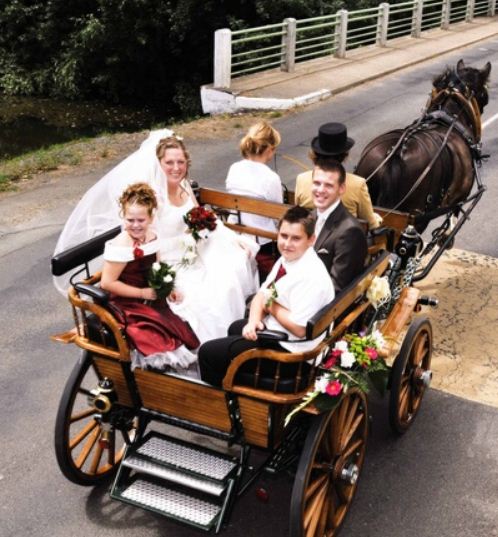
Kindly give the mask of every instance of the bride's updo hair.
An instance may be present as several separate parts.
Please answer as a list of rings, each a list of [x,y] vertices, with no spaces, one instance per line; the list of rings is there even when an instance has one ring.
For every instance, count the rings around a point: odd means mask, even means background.
[[[244,158],[248,158],[252,156],[260,156],[268,147],[275,148],[281,143],[281,137],[278,131],[265,121],[260,121],[250,127],[246,135],[242,139],[239,145],[241,153]]]
[[[191,158],[189,153],[185,146],[182,138],[175,135],[169,137],[161,139],[156,147],[156,155],[159,161],[162,159],[167,149],[179,149],[183,151],[185,158],[187,162],[187,176],[191,165]]]
[[[149,216],[152,217],[154,211],[157,207],[157,199],[154,190],[146,183],[134,183],[127,187],[119,199],[119,202],[121,210],[121,216],[124,216],[126,208],[131,205],[138,205],[146,207]]]

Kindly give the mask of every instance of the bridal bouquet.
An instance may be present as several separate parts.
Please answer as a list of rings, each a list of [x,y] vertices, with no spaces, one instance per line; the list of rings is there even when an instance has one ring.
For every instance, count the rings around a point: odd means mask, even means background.
[[[155,290],[157,295],[158,299],[164,299],[168,297],[174,288],[176,273],[168,263],[156,262],[152,266],[148,278],[148,285]]]
[[[206,239],[211,231],[215,230],[217,225],[216,215],[209,207],[198,206],[193,208],[185,214],[183,218],[193,238],[197,241],[201,239]]]
[[[302,403],[295,408],[285,419],[286,426],[294,415],[312,402],[321,411],[330,410],[339,402],[341,394],[345,393],[351,388],[355,387],[365,392],[369,392],[369,380],[381,394],[385,393],[389,375],[389,368],[379,353],[384,344],[384,340],[380,332],[376,330],[370,335],[349,334],[335,343],[333,347],[325,350],[323,359],[315,382],[314,389],[305,396]]]

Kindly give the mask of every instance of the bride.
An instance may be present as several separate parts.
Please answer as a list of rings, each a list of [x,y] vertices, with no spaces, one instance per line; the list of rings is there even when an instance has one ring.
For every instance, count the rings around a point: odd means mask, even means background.
[[[190,156],[182,140],[167,129],[153,132],[140,148],[108,173],[88,191],[80,201],[67,221],[56,246],[55,253],[60,253],[116,226],[121,223],[118,201],[120,195],[127,186],[138,181],[150,184],[157,194],[159,204],[155,224],[156,232],[161,243],[161,259],[177,268],[177,287],[184,297],[180,304],[171,304],[171,308],[181,317],[188,321],[201,342],[224,336],[231,322],[244,316],[246,297],[255,292],[258,284],[254,259],[259,246],[254,241],[236,234],[217,221],[216,229],[193,245],[182,217],[197,204],[188,180]],[[57,277],[54,283],[61,292],[66,293],[68,285],[67,278]],[[103,261],[99,258],[91,263],[91,272],[100,270]]]

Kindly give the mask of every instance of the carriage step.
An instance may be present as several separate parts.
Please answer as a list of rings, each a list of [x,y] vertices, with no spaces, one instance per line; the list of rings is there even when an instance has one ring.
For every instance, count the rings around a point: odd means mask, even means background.
[[[140,459],[152,463],[157,467],[167,468],[199,480],[206,481],[221,487],[235,471],[238,466],[238,461],[231,457],[211,449],[199,446],[154,432],[149,432],[137,446],[130,449],[122,465],[128,465],[128,461]]]
[[[133,455],[128,457],[123,461],[123,465],[138,472],[144,473],[155,476],[173,483],[175,483],[213,495],[220,496],[226,488],[224,484],[204,479],[200,479],[176,470],[157,464],[154,462]]]
[[[209,530],[213,528],[217,522],[222,508],[217,505],[196,497],[190,496],[182,492],[164,487],[141,476],[133,481],[129,486],[120,491],[114,491],[112,496],[116,499],[150,510],[176,520],[196,527],[200,529]]]

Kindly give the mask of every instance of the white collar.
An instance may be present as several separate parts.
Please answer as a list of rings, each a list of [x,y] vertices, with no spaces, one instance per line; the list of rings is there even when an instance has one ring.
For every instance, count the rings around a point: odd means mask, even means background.
[[[339,197],[339,199],[325,210],[321,212],[318,208],[317,211],[317,219],[322,218],[324,223],[332,213],[338,206],[341,200]]]

